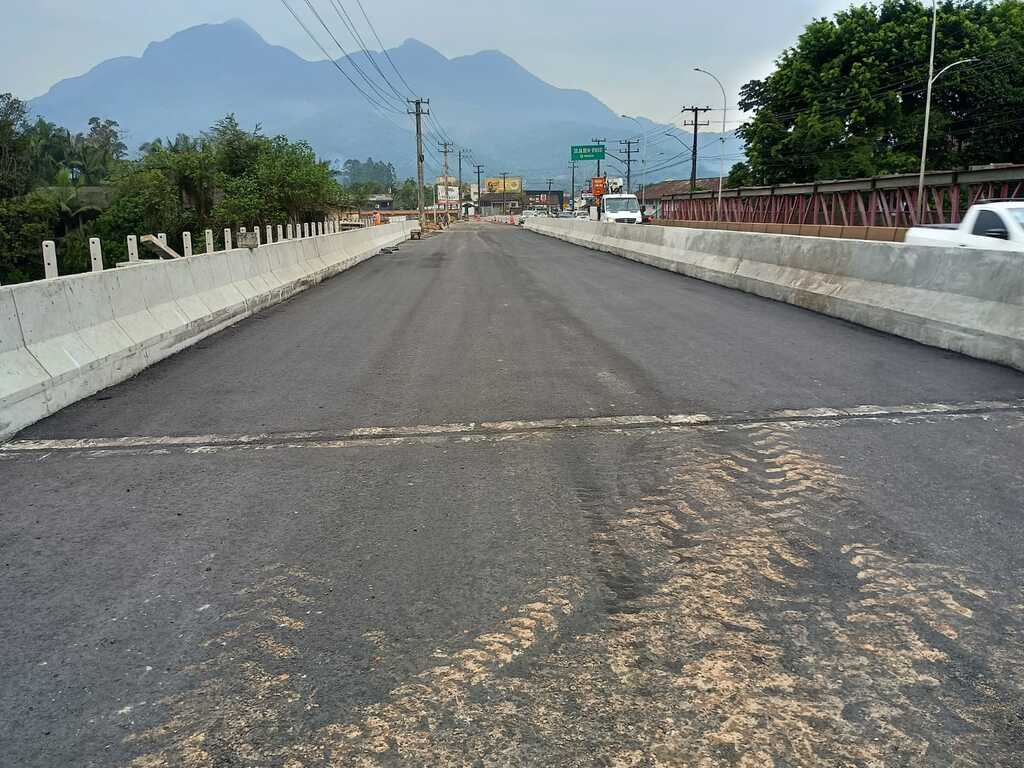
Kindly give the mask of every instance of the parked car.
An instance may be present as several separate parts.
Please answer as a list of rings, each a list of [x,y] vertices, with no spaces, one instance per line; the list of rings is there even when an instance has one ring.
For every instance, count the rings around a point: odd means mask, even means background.
[[[972,206],[959,224],[922,226],[911,228],[907,233],[905,242],[915,244],[1024,252],[1024,199],[1013,201],[987,202]]]

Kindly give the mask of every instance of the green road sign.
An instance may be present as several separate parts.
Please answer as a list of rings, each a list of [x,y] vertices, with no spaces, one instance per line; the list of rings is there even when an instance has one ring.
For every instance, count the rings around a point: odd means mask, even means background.
[[[571,149],[571,161],[591,161],[604,160],[606,156],[604,145],[574,145]]]

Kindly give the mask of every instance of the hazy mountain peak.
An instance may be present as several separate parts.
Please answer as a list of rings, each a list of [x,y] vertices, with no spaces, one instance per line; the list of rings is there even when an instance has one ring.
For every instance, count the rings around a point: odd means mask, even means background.
[[[268,43],[249,25],[241,19],[236,18],[220,23],[211,23],[193,26],[180,31],[163,40],[150,43],[142,56],[158,55],[165,52],[177,53],[181,50],[196,51],[207,49],[212,53],[227,49],[235,51],[241,48],[254,48],[269,47]]]
[[[148,46],[142,57],[123,57],[102,62],[82,76],[63,81],[29,104],[35,114],[78,132],[93,115],[119,120],[129,147],[179,132],[197,134],[231,111],[243,125],[261,124],[264,132],[308,140],[321,157],[337,161],[371,156],[393,162],[402,177],[415,175],[413,121],[405,115],[406,104],[389,90],[391,86],[405,89],[385,59],[380,67],[392,86],[380,82],[375,101],[387,101],[390,112],[373,106],[325,60],[309,61],[287,49],[269,44],[242,19],[194,26]],[[493,49],[451,59],[414,37],[388,52],[412,90],[431,100],[432,124],[440,124],[453,141],[473,150],[475,160],[489,167],[504,167],[533,179],[566,176],[570,144],[589,142],[592,136],[608,136],[611,141],[634,135],[637,129],[586,91],[557,88],[534,75],[504,53]],[[427,176],[440,174],[429,160]],[[369,77],[380,80],[373,68],[365,68]]]

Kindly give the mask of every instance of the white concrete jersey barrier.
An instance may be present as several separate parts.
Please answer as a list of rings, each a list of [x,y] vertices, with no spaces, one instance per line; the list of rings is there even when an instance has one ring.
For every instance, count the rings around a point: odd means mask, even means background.
[[[528,229],[593,249],[604,251],[670,271],[810,309],[919,342],[1024,370],[1024,259],[1020,254],[851,240],[653,226],[639,226],[538,218],[526,220]]]
[[[381,249],[407,240],[419,222],[404,222],[265,245],[254,250],[236,249],[164,261],[144,261],[120,268],[0,287],[0,440],[76,401],[133,376],[150,365],[258,311],[310,287],[375,255]]]

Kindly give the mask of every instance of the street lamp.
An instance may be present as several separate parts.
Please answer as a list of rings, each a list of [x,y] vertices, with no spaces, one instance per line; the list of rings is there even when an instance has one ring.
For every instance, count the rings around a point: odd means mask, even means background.
[[[641,199],[641,203],[642,209],[645,205],[646,191],[646,169],[647,141],[644,135],[644,130],[642,125],[637,118],[624,115],[620,117],[631,120],[636,123],[640,131],[639,135],[642,142],[642,167],[641,182],[642,186]]]
[[[693,70],[707,75],[716,81],[722,92],[723,99],[722,122],[722,134],[720,140],[720,174],[718,196],[718,220],[722,221],[722,196],[724,184],[725,144],[726,127],[727,105],[727,97],[725,89],[718,77],[711,73],[696,66]]]
[[[937,5],[936,0],[932,0],[932,23],[930,53],[925,115],[918,189],[917,224],[923,224],[925,203],[924,188],[929,136],[931,102],[934,83],[944,74],[955,67],[963,64],[975,62],[977,58],[969,58],[956,61],[936,73],[934,72],[937,28]]]

